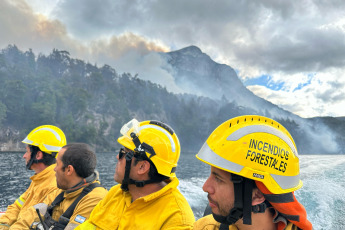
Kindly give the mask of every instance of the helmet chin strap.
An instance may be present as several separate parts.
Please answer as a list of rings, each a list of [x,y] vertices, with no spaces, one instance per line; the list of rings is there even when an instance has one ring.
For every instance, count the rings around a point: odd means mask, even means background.
[[[38,161],[35,159],[38,151],[38,148],[34,146],[29,145],[31,146],[29,146],[31,153],[30,159],[26,165],[26,169],[31,170],[32,170],[31,167],[33,163],[36,163],[35,160]]]
[[[132,151],[128,152],[127,152],[125,156],[126,163],[125,168],[125,173],[123,181],[122,179],[121,189],[126,192],[127,191],[130,189],[128,187],[130,178],[129,177],[131,166],[132,159],[134,155]]]
[[[126,158],[125,173],[124,178],[122,181],[121,188],[124,192],[129,190],[128,185],[131,184],[135,184],[137,188],[138,187],[143,187],[147,184],[155,183],[161,181],[158,179],[152,178],[148,180],[143,181],[139,181],[131,179],[129,176],[131,168],[131,164],[133,157],[143,159],[147,158],[145,153],[146,151],[150,153],[152,157],[153,156],[155,155],[153,148],[149,145],[145,143],[141,143],[138,137],[135,133],[131,133],[132,140],[136,147],[134,150],[138,155],[138,156],[133,154],[135,153],[131,151],[126,153],[125,160]]]
[[[37,160],[39,159],[36,159],[37,154],[40,149],[36,146],[34,146],[30,145],[29,147],[31,152],[31,156],[30,159],[26,165],[26,169],[31,170],[32,170],[31,168],[32,164],[36,163],[43,162],[43,159]]]
[[[234,207],[230,209],[229,214],[226,216],[219,215],[212,213],[213,216],[216,221],[228,226],[236,223],[239,219],[243,218],[243,224],[250,225],[252,224],[251,217],[251,212],[260,213],[265,212],[266,207],[265,203],[259,204],[252,207],[252,194],[254,183],[254,181],[235,174],[231,174],[231,180],[234,184]]]
[[[243,182],[244,178],[235,174],[231,174],[231,180],[234,184],[234,207],[230,209],[229,214],[226,216],[219,215],[212,213],[213,216],[216,221],[226,225],[231,225],[238,221],[239,219],[243,217],[243,187],[244,183]]]

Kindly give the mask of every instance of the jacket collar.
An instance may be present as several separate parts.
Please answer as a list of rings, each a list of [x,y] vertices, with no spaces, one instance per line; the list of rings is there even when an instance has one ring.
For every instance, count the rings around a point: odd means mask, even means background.
[[[49,166],[39,173],[32,176],[30,178],[33,182],[37,183],[41,183],[41,181],[43,181],[49,178],[50,179],[54,173],[55,176],[55,172],[54,169],[56,165],[57,164],[53,164]]]

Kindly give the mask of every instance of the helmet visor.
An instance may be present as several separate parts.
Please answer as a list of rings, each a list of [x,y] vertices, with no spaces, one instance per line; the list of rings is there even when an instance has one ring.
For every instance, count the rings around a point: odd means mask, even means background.
[[[127,138],[131,138],[130,135],[133,131],[136,135],[137,134],[139,133],[139,129],[140,125],[138,121],[135,119],[133,119],[127,123],[121,128],[120,133],[124,136],[129,137]]]

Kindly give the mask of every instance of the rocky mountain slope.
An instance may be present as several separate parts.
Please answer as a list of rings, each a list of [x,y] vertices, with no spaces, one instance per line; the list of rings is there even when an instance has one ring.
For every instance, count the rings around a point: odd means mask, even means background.
[[[244,87],[231,67],[214,62],[198,48],[194,46],[171,52],[159,54],[165,62],[164,68],[174,77],[176,85],[187,93],[177,94],[167,91],[166,86],[143,80],[128,73],[119,73],[109,65],[99,67],[78,59],[72,59],[67,51],[54,50],[48,56],[35,54],[31,51],[21,51],[13,44],[0,51],[0,80],[3,84],[0,88],[0,151],[23,150],[21,142],[28,132],[39,125],[50,124],[59,126],[66,134],[68,142],[85,142],[90,144],[98,151],[114,151],[119,147],[116,141],[121,126],[134,117],[139,120],[154,119],[163,121],[172,126],[179,137],[183,151],[197,151],[210,133],[221,123],[233,117],[248,114],[257,114],[273,118],[281,122],[291,133],[301,154],[335,154],[344,153],[345,141],[344,120],[340,118],[325,118],[303,119],[255,95]]]

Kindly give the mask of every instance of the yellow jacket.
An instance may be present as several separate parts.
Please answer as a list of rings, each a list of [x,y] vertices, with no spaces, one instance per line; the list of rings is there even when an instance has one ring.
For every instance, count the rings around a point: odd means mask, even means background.
[[[76,226],[83,222],[89,217],[91,212],[98,202],[104,198],[107,192],[106,188],[100,187],[96,187],[90,192],[82,198],[76,206],[74,211],[71,217],[68,225],[72,224]],[[64,191],[64,195],[65,199],[58,205],[53,209],[52,218],[58,222],[59,218],[68,208],[79,195],[82,191],[85,186],[84,186],[79,189],[75,191],[71,192]],[[23,213],[18,219],[18,221],[10,227],[10,230],[18,229],[28,229],[34,221],[38,223],[39,219],[34,207],[31,207]],[[43,202],[49,206],[62,191],[63,190],[57,190],[46,197],[46,198]],[[93,183],[99,183],[94,181]]]
[[[194,223],[194,225],[193,230],[218,230],[220,226],[220,223],[215,220],[211,214],[201,218]],[[288,223],[284,230],[297,230],[298,228],[291,223]],[[235,225],[231,225],[230,227],[229,225],[229,230],[238,230],[238,229]]]
[[[0,223],[10,225],[14,224],[17,220],[19,216],[19,214],[25,211],[30,207],[38,203],[42,203],[48,194],[58,190],[56,183],[55,174],[54,169],[56,165],[54,164],[45,169],[41,172],[30,177],[31,181],[32,181],[29,187],[13,204],[9,205],[5,214],[0,217]]]
[[[120,185],[113,186],[107,195],[94,209],[91,214],[90,219],[76,228],[80,230],[88,230],[101,229],[108,230],[125,229],[146,230],[165,229],[177,230],[192,229],[193,223],[195,220],[193,213],[189,205],[183,195],[178,191],[177,187],[179,183],[178,179],[175,178],[159,191],[137,199],[133,202],[130,194],[121,190]]]

